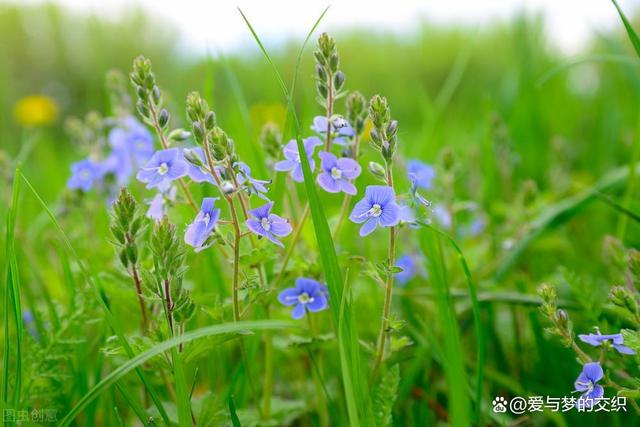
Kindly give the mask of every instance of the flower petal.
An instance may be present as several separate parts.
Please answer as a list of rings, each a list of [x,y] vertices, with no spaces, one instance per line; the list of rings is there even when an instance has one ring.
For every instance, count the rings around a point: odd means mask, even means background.
[[[388,186],[376,185],[372,185],[366,187],[365,194],[365,198],[372,204],[377,204],[383,207],[391,201],[395,201],[395,193],[393,188]]]
[[[270,202],[262,206],[249,211],[249,213],[253,216],[258,219],[261,219],[265,217],[268,217],[273,206],[274,202]]]
[[[394,202],[386,204],[383,209],[381,214],[379,218],[381,226],[389,227],[394,226],[398,224],[400,220],[400,209],[398,205]]]
[[[365,222],[368,218],[366,215],[369,210],[370,210],[372,206],[369,201],[365,197],[356,203],[349,217],[350,220],[355,223],[360,223]]]
[[[366,221],[360,229],[359,233],[361,237],[364,237],[370,234],[374,231],[378,224],[378,220],[379,219],[372,217]]]
[[[298,297],[299,293],[296,288],[287,288],[279,293],[278,297],[278,301],[282,304],[288,306],[294,305],[298,303]]]
[[[291,313],[292,318],[296,320],[298,320],[304,317],[306,312],[304,304],[299,304],[294,307],[294,308]]]
[[[337,193],[341,191],[338,181],[334,180],[329,172],[324,171],[317,176],[317,182],[320,186],[322,188],[326,191],[330,193]]]

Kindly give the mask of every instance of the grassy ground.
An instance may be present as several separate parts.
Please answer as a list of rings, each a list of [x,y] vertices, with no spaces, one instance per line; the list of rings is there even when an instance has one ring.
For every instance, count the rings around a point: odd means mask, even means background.
[[[410,39],[358,30],[335,34],[347,89],[386,96],[398,125],[399,152],[395,166],[398,193],[410,190],[405,174],[406,159],[417,158],[436,166],[436,185],[423,195],[455,214],[449,230],[435,222],[435,228],[401,229],[396,254],[422,252],[428,276],[394,288],[392,310],[400,322],[376,389],[370,394],[367,382],[373,363],[385,293],[370,274],[387,255],[387,232],[359,239],[358,226],[347,221],[336,239],[329,236],[339,216],[342,199],[271,173],[258,137],[265,122],[276,122],[287,137],[295,135],[294,109],[304,137],[314,116],[325,113],[315,101],[313,46],[321,25],[304,51],[297,75],[298,39],[276,50],[266,46],[287,85],[297,76],[293,105],[287,105],[276,76],[258,48],[223,58],[194,58],[181,52],[170,30],[140,14],[117,24],[69,14],[52,7],[26,8],[1,6],[0,15],[0,85],[0,217],[8,232],[2,235],[4,336],[3,409],[55,409],[59,421],[88,396],[92,398],[72,422],[78,425],[132,425],[151,416],[162,424],[161,406],[172,422],[189,425],[191,413],[199,425],[369,425],[390,407],[393,425],[602,425],[636,425],[638,417],[630,403],[625,414],[532,413],[495,415],[490,402],[497,396],[571,396],[580,368],[575,352],[544,330],[551,324],[539,309],[542,301],[535,292],[542,282],[554,285],[577,333],[591,333],[595,325],[608,333],[639,326],[606,298],[612,285],[635,284],[627,250],[639,245],[637,184],[629,168],[639,155],[640,64],[623,28],[613,34],[596,34],[591,46],[579,56],[566,58],[545,34],[543,21],[526,16],[482,31],[426,25]],[[104,74],[113,67],[127,74],[138,53],[150,58],[174,126],[189,128],[184,99],[191,90],[200,91],[256,176],[274,178],[274,196],[295,222],[308,199],[312,211],[278,289],[254,287],[250,260],[241,265],[244,325],[232,323],[230,268],[213,248],[200,253],[188,252],[185,280],[197,312],[186,324],[183,340],[193,339],[180,353],[159,343],[170,336],[141,336],[136,296],[110,245],[109,214],[103,196],[91,192],[80,197],[66,188],[71,164],[85,155],[64,132],[63,119],[93,110],[112,114]],[[319,278],[332,288],[330,309],[293,323],[287,309],[276,303],[276,294],[300,275]],[[17,100],[29,94],[48,94],[58,103],[59,117],[51,125],[31,127],[16,122],[13,111]],[[612,372],[626,371],[620,382],[636,391],[637,359],[612,353],[607,365]],[[267,282],[274,285],[284,253],[260,242]],[[169,217],[181,232],[194,216],[188,206],[177,206]],[[136,181],[128,186],[140,203],[154,195]],[[364,143],[360,164],[381,159]],[[357,185],[360,193],[375,180],[365,170]],[[195,198],[216,194],[215,189],[193,185]],[[475,219],[485,224],[478,234],[469,230]],[[34,320],[24,323],[21,315],[28,310]],[[605,395],[613,396],[617,390],[607,385]],[[344,114],[344,98],[335,105]],[[19,158],[22,172],[13,173]]]

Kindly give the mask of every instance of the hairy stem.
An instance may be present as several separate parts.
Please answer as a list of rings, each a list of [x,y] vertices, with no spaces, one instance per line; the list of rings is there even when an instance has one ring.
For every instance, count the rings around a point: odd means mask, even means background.
[[[395,275],[389,272],[386,279],[382,318],[381,326],[379,336],[376,356],[369,383],[370,387],[374,384],[380,367],[383,361],[390,315],[393,285],[394,283]],[[391,268],[395,263],[395,251],[396,227],[390,227],[388,255],[388,267]],[[393,188],[393,177],[391,164],[387,161],[386,165],[387,185]]]
[[[148,331],[148,319],[145,306],[140,278],[138,273],[136,264],[133,264],[131,272],[133,281],[135,285],[142,317],[142,330],[144,335],[146,335]]]

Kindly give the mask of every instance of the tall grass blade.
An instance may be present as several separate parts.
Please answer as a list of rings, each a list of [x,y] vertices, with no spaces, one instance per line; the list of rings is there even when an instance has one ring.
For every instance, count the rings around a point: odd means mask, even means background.
[[[358,411],[353,404],[347,404],[350,425],[359,427],[361,415],[369,419],[368,391],[363,386],[364,382],[361,378],[362,373],[356,356],[359,352],[359,348],[353,338],[355,331],[352,321],[352,307],[347,300],[343,307],[344,287],[342,277],[328,223],[317,192],[311,170],[306,156],[301,156],[301,161],[304,179],[304,183],[322,263],[329,291],[329,299],[335,303],[330,304],[341,354],[341,369],[346,402],[358,402]],[[288,113],[292,116],[299,152],[304,152],[302,141],[300,123],[298,119],[291,95],[278,70],[251,24],[242,11],[238,9],[264,56],[273,69],[274,73],[288,104]],[[322,13],[309,32],[301,48],[301,52],[328,9],[327,7]],[[335,301],[340,301],[341,305],[337,305]],[[344,310],[341,316],[340,307]]]
[[[448,403],[451,425],[455,427],[465,427],[471,425],[471,408],[466,371],[463,356],[464,352],[459,328],[449,288],[444,257],[440,241],[433,229],[423,228],[421,232],[420,245],[427,258],[428,269],[432,283],[436,292],[436,307],[438,322],[442,327],[444,356],[443,363],[448,391]]]
[[[613,3],[617,10],[624,25],[630,40],[637,54],[640,58],[640,39],[637,34],[634,30],[623,11],[618,4],[617,0],[612,0]]]
[[[77,415],[90,403],[94,400],[102,393],[126,375],[156,356],[175,348],[181,344],[207,337],[230,333],[237,333],[258,330],[279,330],[297,327],[295,323],[282,321],[272,321],[243,321],[205,327],[191,331],[164,341],[155,345],[144,352],[137,355],[120,366],[107,375],[90,390],[87,394],[82,397],[64,418],[59,425],[64,426],[70,425]]]
[[[485,335],[483,331],[482,321],[480,311],[480,303],[476,287],[473,281],[471,273],[463,253],[456,241],[444,232],[425,223],[420,223],[424,226],[430,229],[445,239],[452,247],[457,255],[464,274],[468,290],[468,293],[471,304],[476,338],[477,351],[476,366],[476,401],[475,422],[479,423],[482,416],[482,396],[484,376],[484,367],[486,356],[486,346]]]

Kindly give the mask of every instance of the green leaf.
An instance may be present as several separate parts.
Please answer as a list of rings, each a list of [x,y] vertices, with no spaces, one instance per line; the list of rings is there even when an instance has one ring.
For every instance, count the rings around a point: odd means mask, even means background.
[[[625,345],[640,354],[640,334],[636,331],[628,329],[622,329],[621,332],[623,339],[624,345]]]

